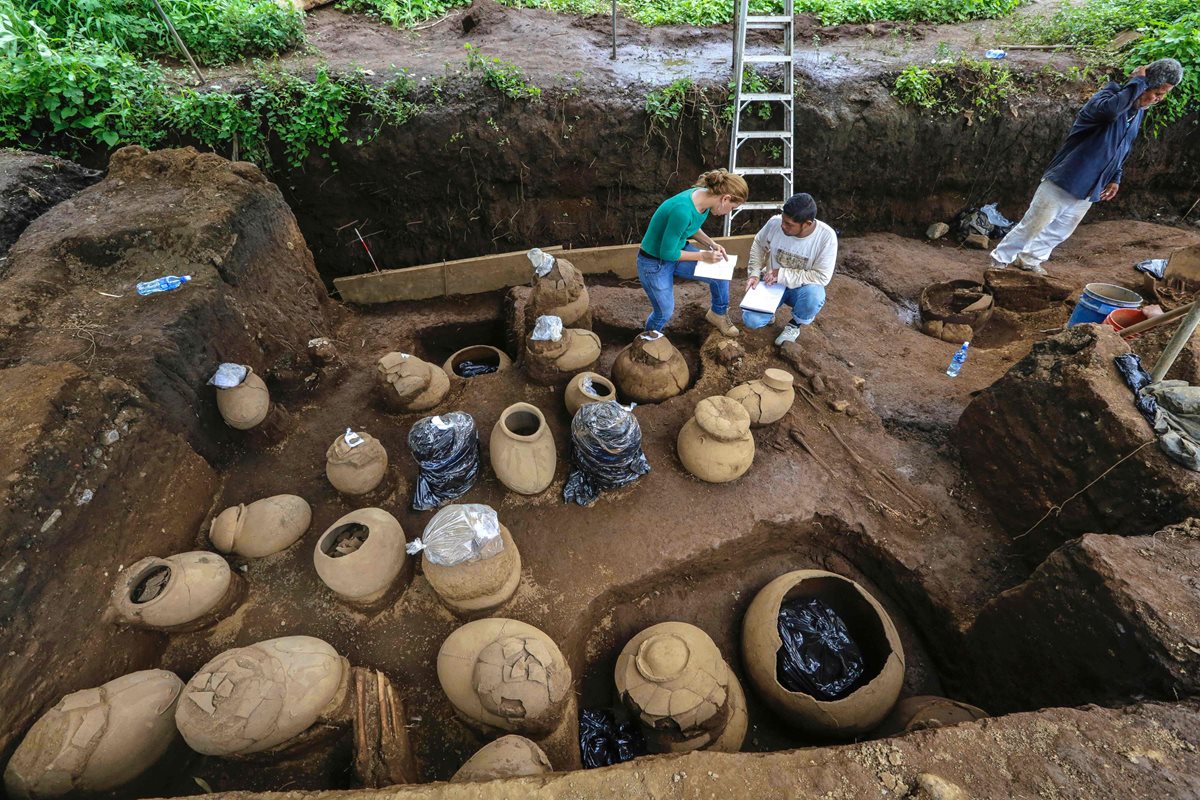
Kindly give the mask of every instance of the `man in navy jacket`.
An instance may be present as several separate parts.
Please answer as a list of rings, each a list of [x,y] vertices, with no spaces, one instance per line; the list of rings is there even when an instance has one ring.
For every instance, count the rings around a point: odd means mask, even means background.
[[[1182,65],[1174,59],[1166,58],[1136,69],[1123,85],[1111,82],[1094,94],[1077,115],[1070,132],[1048,167],[1024,217],[990,254],[994,267],[1005,267],[1011,264],[1039,274],[1047,274],[1042,265],[1056,246],[1069,238],[1093,202],[1109,200],[1116,196],[1122,177],[1122,167],[1140,128],[1147,108],[1162,100],[1183,78]]]

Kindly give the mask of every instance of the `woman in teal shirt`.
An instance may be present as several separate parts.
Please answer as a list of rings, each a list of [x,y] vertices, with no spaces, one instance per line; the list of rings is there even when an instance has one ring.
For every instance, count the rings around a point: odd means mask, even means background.
[[[673,315],[675,305],[673,287],[674,277],[701,281],[710,285],[711,305],[705,319],[727,337],[737,336],[739,330],[728,321],[729,281],[694,276],[697,262],[715,263],[725,258],[726,250],[700,229],[709,215],[724,216],[748,200],[748,186],[742,177],[721,168],[703,173],[694,186],[664,201],[653,214],[642,241],[637,259],[638,276],[653,309],[646,323],[646,330],[662,330]],[[701,251],[689,244],[688,239],[693,236],[708,249]]]

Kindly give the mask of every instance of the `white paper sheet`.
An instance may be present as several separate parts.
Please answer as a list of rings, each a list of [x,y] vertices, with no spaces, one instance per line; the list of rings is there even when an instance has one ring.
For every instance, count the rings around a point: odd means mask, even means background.
[[[746,292],[740,304],[740,308],[767,313],[773,313],[778,309],[786,288],[781,284],[775,284],[769,285],[760,281],[754,288]]]
[[[702,277],[723,280],[728,280],[732,279],[734,270],[738,259],[738,255],[727,255],[723,261],[712,263],[702,262],[698,262],[694,273],[696,277]]]

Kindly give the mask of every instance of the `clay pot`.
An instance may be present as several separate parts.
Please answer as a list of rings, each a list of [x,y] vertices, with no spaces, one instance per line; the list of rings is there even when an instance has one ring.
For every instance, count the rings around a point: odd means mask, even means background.
[[[565,721],[569,704],[573,699],[571,671],[557,645],[543,632],[531,625],[512,619],[488,618],[467,623],[450,634],[439,650],[437,665],[438,679],[448,698],[463,721],[487,735],[518,733],[537,740],[554,732]]]
[[[749,725],[745,698],[740,686],[712,639],[701,629],[684,623],[666,622],[646,628],[627,643],[617,658],[615,680],[620,697],[644,728],[647,743],[651,752],[664,753],[708,749],[730,752],[739,752]]]
[[[283,745],[340,708],[347,697],[350,671],[348,663],[328,643],[310,636],[287,636],[225,651],[203,666],[186,686],[176,708],[175,721],[188,746],[203,755],[238,756],[260,752]]]
[[[541,385],[553,385],[562,383],[581,371],[588,371],[594,367],[601,354],[601,343],[599,337],[590,330],[565,328],[559,341],[526,339],[525,368],[532,381]]]
[[[725,395],[737,401],[748,411],[752,426],[766,425],[778,421],[790,410],[795,398],[792,374],[780,369],[770,368],[764,371],[763,378],[737,385]]]
[[[379,441],[369,434],[359,432],[363,442],[353,447],[346,442],[346,435],[339,435],[327,450],[326,476],[337,491],[349,495],[360,495],[368,493],[376,488],[382,480],[387,470],[388,460],[387,452]]]
[[[896,703],[903,682],[905,662],[900,639],[891,620],[878,601],[855,582],[834,573],[816,570],[800,570],[783,575],[770,582],[754,598],[743,621],[742,642],[743,663],[751,682],[762,697],[778,714],[797,727],[813,735],[849,737],[867,732],[880,723]],[[777,676],[777,654],[782,646],[777,624],[781,603],[798,597],[818,597],[838,613],[862,653],[865,669],[858,688],[842,699],[823,701],[803,692],[791,692],[781,684]]]
[[[734,480],[744,474],[752,464],[755,453],[755,444],[750,432],[750,415],[740,402],[727,396],[713,396],[699,402],[692,418],[685,423],[678,436],[677,447],[679,458],[689,472],[702,480],[713,483],[721,483]]]
[[[479,782],[505,778],[537,775],[553,772],[547,755],[534,741],[518,735],[506,735],[488,744],[479,750],[451,777],[450,782]]]
[[[218,409],[226,424],[238,430],[248,430],[260,424],[266,417],[271,405],[269,392],[265,382],[247,366],[247,374],[240,385],[230,388],[216,388]]]
[[[146,557],[120,573],[110,598],[109,615],[115,622],[137,628],[166,631],[196,630],[211,624],[237,607],[245,596],[245,583],[221,556],[207,551],[195,551],[173,555],[167,558]]]
[[[556,451],[554,439],[541,411],[531,404],[520,402],[506,408],[493,428],[489,442],[490,462],[499,480],[510,490],[527,495],[537,494],[545,490],[554,478],[556,463]]]
[[[519,586],[521,577],[521,560],[518,549],[509,530],[501,523],[500,532],[504,547],[498,554],[491,557],[449,566],[436,564],[430,561],[427,553],[423,554],[422,561],[423,574],[438,597],[449,610],[462,617],[482,616],[494,612],[510,600]],[[454,507],[448,505],[443,512]]]
[[[212,520],[208,537],[217,550],[224,553],[233,553],[248,558],[259,558],[285,550],[304,535],[312,521],[311,506],[302,498],[295,495],[282,494],[227,508]]]
[[[178,739],[174,721],[176,704],[184,684],[174,673],[156,669],[129,673],[99,686],[68,694],[37,720],[19,744],[8,763],[3,776],[7,797],[22,800],[108,792],[130,784],[154,767]]]
[[[400,523],[390,513],[378,508],[363,508],[351,512],[338,519],[319,538],[313,553],[314,566],[321,580],[340,597],[354,604],[370,605],[384,597],[406,566],[406,538]]]
[[[564,402],[569,413],[572,417],[581,406],[590,403],[616,399],[616,389],[612,382],[606,378],[594,372],[583,372],[574,376],[567,385],[564,392]],[[583,385],[586,380],[589,386]]]
[[[611,370],[612,379],[626,400],[644,404],[660,402],[681,393],[688,385],[690,377],[688,367],[682,355],[660,332],[645,332],[637,336],[634,341],[617,355]]]
[[[401,412],[419,412],[434,408],[444,399],[449,390],[449,377],[442,368],[405,353],[392,352],[385,355],[377,361],[378,387],[386,405],[393,410]]]
[[[947,698],[935,696],[913,696],[901,699],[873,733],[882,736],[889,736],[921,730],[948,727],[988,717],[988,713],[977,707]]]
[[[494,365],[497,371],[502,371],[512,367],[512,361],[506,353],[494,347],[485,345],[474,345],[459,350],[446,359],[442,368],[448,376],[464,377],[455,369],[464,362],[470,362]]]
[[[564,327],[591,329],[591,318],[589,294],[582,275],[572,263],[562,258],[554,257],[554,265],[545,276],[534,278],[533,287],[528,304],[527,319],[532,320],[544,315],[556,316],[562,319]]]

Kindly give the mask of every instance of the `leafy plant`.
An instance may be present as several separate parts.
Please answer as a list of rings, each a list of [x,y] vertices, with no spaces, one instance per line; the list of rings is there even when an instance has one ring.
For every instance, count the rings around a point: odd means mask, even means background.
[[[680,78],[665,86],[651,91],[646,95],[644,107],[652,128],[667,129],[680,119],[688,93],[696,86],[691,78]]]
[[[895,79],[892,89],[892,93],[902,104],[916,106],[927,109],[933,109],[938,105],[941,86],[941,78],[926,68],[916,65],[909,65]]]
[[[1160,58],[1171,57],[1180,61],[1184,68],[1184,80],[1174,87],[1164,100],[1152,109],[1152,124],[1155,130],[1181,118],[1190,112],[1200,108],[1200,11],[1180,16],[1173,23],[1153,26],[1147,36],[1134,45],[1127,55],[1124,65],[1127,71]]]
[[[343,0],[336,5],[339,9],[372,15],[396,27],[404,28],[413,26],[427,20],[442,16],[455,7],[470,5],[473,0]]]
[[[893,81],[891,92],[902,104],[915,106],[942,114],[969,112],[973,116],[981,118],[992,116],[1021,94],[1023,90],[1012,72],[1004,65],[962,57],[958,61],[948,64],[933,64],[928,67],[911,65],[900,72]]]
[[[467,68],[469,72],[478,72],[482,74],[484,84],[493,88],[513,100],[528,99],[538,100],[542,94],[542,88],[526,82],[523,70],[514,64],[495,57],[486,57],[474,46],[468,43],[464,45],[467,55]]]
[[[765,93],[773,91],[777,88],[751,65],[744,65],[742,84],[743,92],[750,93]],[[728,86],[728,92],[725,106],[721,114],[722,119],[727,125],[732,122],[735,111],[736,80],[730,79]],[[754,102],[747,107],[748,112],[762,120],[766,121],[771,119],[773,111],[771,104],[767,102]]]

